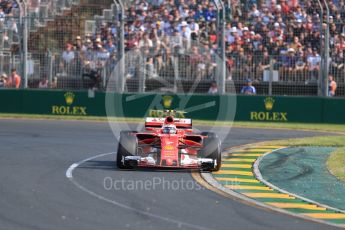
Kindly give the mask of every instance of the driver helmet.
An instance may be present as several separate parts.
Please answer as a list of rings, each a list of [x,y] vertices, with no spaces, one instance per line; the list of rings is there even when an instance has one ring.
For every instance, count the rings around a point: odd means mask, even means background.
[[[167,134],[176,134],[177,132],[176,126],[174,125],[166,125],[162,127],[162,133]]]

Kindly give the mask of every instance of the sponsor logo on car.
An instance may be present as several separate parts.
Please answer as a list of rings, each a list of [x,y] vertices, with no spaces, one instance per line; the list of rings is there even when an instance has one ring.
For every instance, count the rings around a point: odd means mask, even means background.
[[[170,151],[174,150],[174,147],[171,145],[167,145],[162,148],[165,150]]]

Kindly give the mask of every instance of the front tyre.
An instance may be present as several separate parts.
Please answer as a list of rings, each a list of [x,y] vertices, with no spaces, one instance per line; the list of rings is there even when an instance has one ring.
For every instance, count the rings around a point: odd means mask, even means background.
[[[213,160],[214,162],[213,167],[210,167],[206,168],[206,170],[211,171],[219,171],[219,170],[221,167],[222,160],[221,157],[221,142],[217,135],[213,134],[206,136],[208,137],[204,139],[203,144],[204,147],[200,150],[199,155],[199,157],[204,158],[208,158]]]
[[[116,164],[118,168],[123,169],[130,169],[134,167],[124,163],[124,157],[137,155],[137,148],[138,144],[137,137],[133,134],[136,132],[125,131],[121,131],[116,160]]]

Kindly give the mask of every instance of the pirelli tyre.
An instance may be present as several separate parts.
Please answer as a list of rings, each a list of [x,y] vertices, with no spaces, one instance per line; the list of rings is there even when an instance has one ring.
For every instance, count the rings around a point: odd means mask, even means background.
[[[127,164],[122,159],[126,156],[130,156],[137,155],[137,148],[138,144],[137,137],[131,134],[136,133],[135,131],[121,131],[120,136],[117,153],[116,162],[117,167],[121,169],[128,169],[132,168],[132,166]]]
[[[203,146],[204,146],[199,152],[199,157],[204,158],[209,158],[214,160],[214,164],[212,167],[208,167],[204,168],[205,170],[212,171],[217,171],[220,169],[221,165],[221,142],[217,135],[214,133],[209,132],[205,132],[201,134],[208,137],[203,140]]]

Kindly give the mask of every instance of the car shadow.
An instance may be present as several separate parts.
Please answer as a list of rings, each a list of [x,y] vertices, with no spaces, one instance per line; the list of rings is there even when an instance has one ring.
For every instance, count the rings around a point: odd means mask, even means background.
[[[122,171],[128,171],[145,172],[166,172],[181,173],[185,173],[198,172],[201,170],[191,169],[187,169],[169,168],[160,167],[150,168],[140,168],[138,167],[133,169],[129,169],[121,170]]]
[[[139,172],[166,172],[181,173],[185,173],[198,172],[201,170],[193,169],[186,169],[166,168],[139,168],[139,167],[131,169],[119,169],[116,165],[116,161],[111,161],[103,160],[105,161],[97,160],[91,160],[84,163],[77,168],[84,169],[104,170],[117,171],[121,171],[126,172],[124,171]]]
[[[103,160],[105,161],[97,160],[91,160],[84,163],[79,166],[78,167],[78,168],[83,169],[88,169],[105,170],[109,170],[113,171],[115,170],[119,170],[116,165],[116,163],[115,161],[111,161]]]

